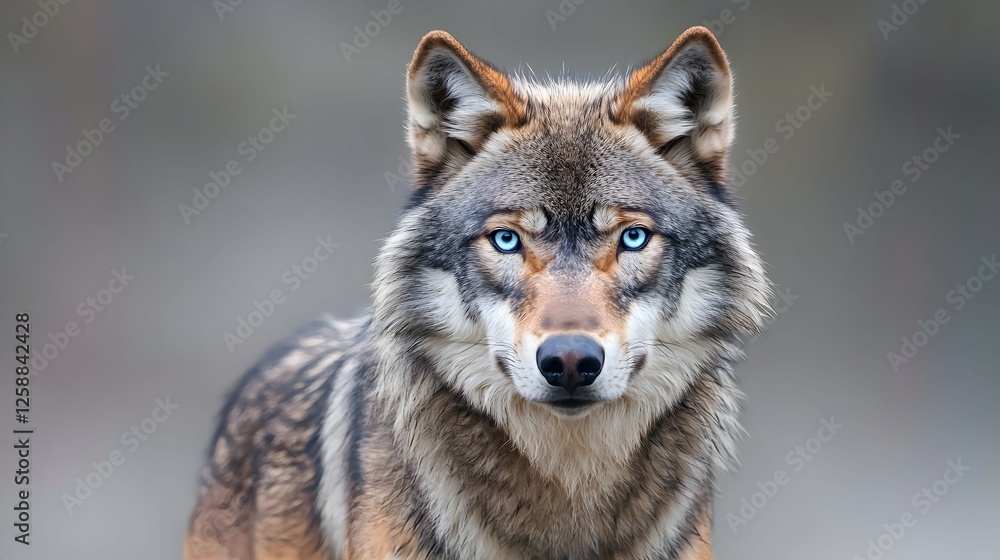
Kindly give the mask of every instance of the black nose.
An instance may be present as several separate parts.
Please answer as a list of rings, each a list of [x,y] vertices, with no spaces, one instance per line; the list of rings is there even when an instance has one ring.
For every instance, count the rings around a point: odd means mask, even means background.
[[[603,366],[604,356],[603,348],[594,340],[584,335],[576,334],[572,335],[551,335],[539,346],[536,357],[538,368],[549,384],[564,388],[572,395],[576,389],[594,383]]]

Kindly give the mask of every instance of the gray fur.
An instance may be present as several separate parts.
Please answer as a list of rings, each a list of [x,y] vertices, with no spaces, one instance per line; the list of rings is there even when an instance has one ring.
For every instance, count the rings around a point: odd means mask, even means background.
[[[247,430],[268,431],[265,419],[315,385],[297,380],[306,360],[323,364],[325,410],[298,419],[318,431],[306,483],[288,485],[289,492],[306,492],[324,557],[473,558],[653,559],[706,558],[713,472],[731,464],[738,435],[738,399],[730,363],[741,358],[738,337],[760,327],[770,287],[719,169],[733,128],[728,74],[703,31],[687,32],[651,86],[630,102],[639,108],[625,117],[624,101],[636,86],[635,77],[609,78],[605,83],[535,82],[496,74],[442,34],[424,39],[411,70],[411,139],[415,152],[415,193],[377,260],[372,311],[354,323],[327,327],[307,340],[314,350],[266,364],[236,395],[224,418],[220,439],[237,443]],[[595,392],[600,401],[578,417],[567,417],[535,397],[529,364],[535,338],[568,328],[582,329],[603,341],[613,359]],[[657,242],[645,253],[604,257],[618,230],[601,229],[623,211],[646,217]],[[523,255],[495,255],[484,240],[490,221],[511,214],[541,227],[522,233],[529,244]],[[209,471],[245,472],[241,465],[261,462],[260,448],[219,452],[217,443]],[[547,310],[562,299],[573,302],[558,313],[594,311],[593,326],[553,327]],[[208,476],[205,496],[225,485],[225,476]],[[385,526],[389,551],[369,541]],[[191,525],[196,533],[207,507],[204,500]]]

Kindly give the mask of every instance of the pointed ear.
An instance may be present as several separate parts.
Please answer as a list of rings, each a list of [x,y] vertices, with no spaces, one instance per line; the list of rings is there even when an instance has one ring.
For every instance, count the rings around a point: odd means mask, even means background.
[[[630,75],[616,107],[615,121],[629,122],[638,128],[663,157],[680,166],[696,166],[712,180],[722,184],[726,184],[726,159],[734,132],[734,120],[730,71],[725,54],[710,31],[703,27],[692,27],[686,31],[662,54]]]
[[[525,104],[515,92],[508,77],[471,53],[451,35],[442,31],[433,31],[423,38],[416,50],[408,71],[408,141],[414,153],[415,170],[425,178],[436,173],[444,167],[460,167],[477,152],[491,134],[502,127],[517,127],[525,121]]]

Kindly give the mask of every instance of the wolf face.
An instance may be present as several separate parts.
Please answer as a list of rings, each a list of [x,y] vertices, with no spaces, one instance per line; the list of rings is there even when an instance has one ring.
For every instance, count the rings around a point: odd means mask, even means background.
[[[731,79],[725,56],[709,31],[696,27],[680,37],[665,53],[626,76],[588,84],[561,79],[545,83],[503,73],[471,54],[446,32],[431,33],[420,44],[408,72],[408,134],[414,154],[414,192],[399,226],[376,261],[374,325],[387,335],[382,361],[422,359],[445,385],[510,431],[512,440],[538,462],[558,470],[560,445],[604,446],[603,456],[626,456],[653,420],[674,405],[709,364],[738,357],[736,337],[759,327],[770,289],[726,183],[726,157],[733,134]],[[408,390],[417,392],[422,380],[406,379]]]

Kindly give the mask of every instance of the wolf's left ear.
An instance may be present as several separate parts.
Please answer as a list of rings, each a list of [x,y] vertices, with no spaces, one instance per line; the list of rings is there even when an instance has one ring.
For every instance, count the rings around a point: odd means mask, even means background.
[[[504,126],[517,126],[524,121],[525,104],[516,93],[508,77],[471,53],[451,35],[442,31],[432,31],[424,37],[417,48],[408,70],[407,96],[408,106],[408,140],[413,152],[417,173],[426,177],[448,166],[458,167],[478,151],[490,134]]]
[[[733,138],[734,121],[730,71],[726,57],[712,33],[704,27],[692,27],[686,31],[663,53],[651,62],[635,70],[628,78],[613,113],[615,120],[634,124],[664,158],[681,165],[696,165],[714,180],[724,184],[726,180],[726,157]]]

